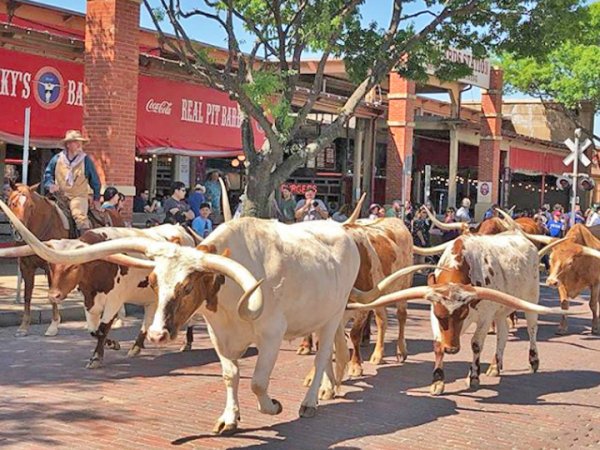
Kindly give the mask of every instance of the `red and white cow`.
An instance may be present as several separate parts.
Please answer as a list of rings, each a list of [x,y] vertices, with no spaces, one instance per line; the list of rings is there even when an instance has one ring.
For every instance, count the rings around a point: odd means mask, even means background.
[[[502,369],[503,356],[508,334],[506,317],[516,309],[525,311],[530,342],[529,362],[532,372],[538,371],[539,361],[536,340],[538,314],[569,314],[564,310],[539,306],[539,284],[538,253],[536,247],[521,233],[510,232],[492,236],[462,235],[444,252],[439,263],[440,269],[428,277],[428,286],[412,288],[388,295],[366,306],[354,304],[349,305],[350,309],[365,309],[400,301],[423,298],[431,302],[431,321],[434,337],[435,367],[430,391],[432,395],[440,395],[444,390],[443,354],[456,354],[460,349],[460,337],[473,322],[477,325],[471,343],[473,358],[467,381],[471,389],[479,387],[480,365],[480,356],[491,323],[495,320],[497,325],[497,345],[495,357],[487,372],[488,376],[499,376]]]

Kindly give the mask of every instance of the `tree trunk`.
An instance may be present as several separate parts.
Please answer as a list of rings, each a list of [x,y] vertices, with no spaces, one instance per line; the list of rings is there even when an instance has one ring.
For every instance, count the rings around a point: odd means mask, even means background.
[[[270,166],[269,162],[263,159],[257,158],[257,160],[248,167],[248,176],[245,197],[243,204],[242,216],[247,217],[269,218],[270,209],[269,206],[269,195],[273,192],[273,188],[270,176]]]

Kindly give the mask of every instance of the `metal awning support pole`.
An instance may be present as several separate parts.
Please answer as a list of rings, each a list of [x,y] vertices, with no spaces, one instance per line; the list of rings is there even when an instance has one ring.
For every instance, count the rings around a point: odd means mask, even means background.
[[[23,151],[22,180],[21,180],[23,184],[27,185],[28,181],[28,174],[29,152],[30,130],[30,124],[31,108],[27,107],[25,110],[25,122]],[[20,258],[17,261],[17,281],[15,303],[22,303],[21,295],[22,279],[22,274],[20,268]]]

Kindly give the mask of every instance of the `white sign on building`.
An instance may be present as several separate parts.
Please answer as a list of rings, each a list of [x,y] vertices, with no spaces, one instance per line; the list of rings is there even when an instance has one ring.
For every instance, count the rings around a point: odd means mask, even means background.
[[[445,59],[452,62],[464,63],[470,67],[473,71],[472,75],[458,79],[457,81],[466,84],[477,86],[488,90],[490,86],[490,78],[491,64],[489,59],[477,59],[473,57],[471,52],[467,50],[452,49],[448,49],[445,54]],[[434,75],[435,69],[430,65],[427,70],[430,75]]]

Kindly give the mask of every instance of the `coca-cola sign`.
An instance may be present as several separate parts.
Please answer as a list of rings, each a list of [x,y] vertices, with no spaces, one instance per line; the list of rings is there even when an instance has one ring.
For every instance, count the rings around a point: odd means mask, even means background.
[[[173,103],[167,101],[157,102],[152,98],[147,101],[146,107],[146,111],[152,113],[164,115],[171,115]]]

